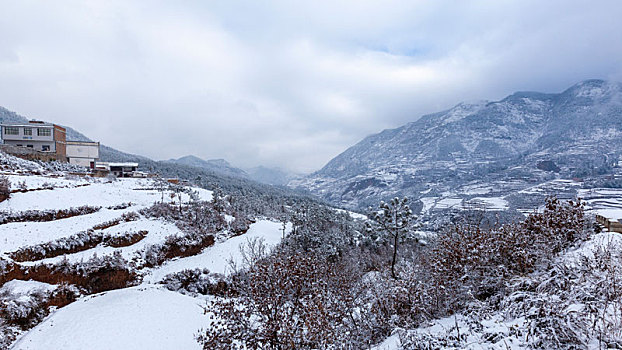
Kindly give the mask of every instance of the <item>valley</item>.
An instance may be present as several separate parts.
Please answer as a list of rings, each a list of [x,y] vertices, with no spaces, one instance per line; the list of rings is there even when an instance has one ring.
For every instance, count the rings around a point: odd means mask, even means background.
[[[432,348],[499,349],[603,347],[620,342],[619,308],[622,298],[615,286],[621,278],[622,236],[612,228],[622,222],[622,179],[619,113],[622,107],[621,84],[592,80],[582,82],[559,94],[516,93],[501,101],[459,105],[451,110],[427,116],[405,126],[367,137],[311,175],[292,178],[272,170],[257,170],[267,183],[255,182],[250,174],[222,160],[207,161],[191,156],[160,162],[102,147],[102,160],[135,162],[146,172],[139,177],[96,176],[83,168],[60,162],[29,161],[0,152],[0,176],[9,183],[8,196],[0,205],[0,347],[14,349],[80,349],[141,348],[225,349],[237,344],[249,348],[272,348],[273,343],[289,348],[368,348],[376,350]],[[17,121],[24,117],[2,112]],[[88,139],[69,127],[75,137]]]

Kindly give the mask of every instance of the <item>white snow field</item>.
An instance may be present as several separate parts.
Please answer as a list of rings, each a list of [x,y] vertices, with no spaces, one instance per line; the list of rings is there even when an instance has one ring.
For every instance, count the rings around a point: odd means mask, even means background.
[[[168,262],[161,266],[152,270],[150,274],[144,277],[143,282],[150,283],[156,283],[162,280],[166,275],[182,271],[186,269],[207,268],[210,272],[215,273],[225,274],[229,272],[229,261],[231,260],[239,266],[243,259],[240,250],[240,245],[245,244],[250,240],[255,239],[261,239],[265,245],[269,248],[273,247],[280,242],[283,234],[282,228],[282,223],[265,220],[261,220],[250,225],[249,230],[244,235],[233,237],[221,243],[217,243],[213,246],[207,248],[200,254],[194,256],[182,258]],[[290,223],[286,225],[285,234],[287,234],[291,231],[292,225]]]
[[[42,210],[49,209],[67,209],[71,207],[78,207],[87,205],[105,207],[130,202],[139,206],[148,206],[162,199],[161,193],[154,189],[152,180],[146,179],[123,178],[112,182],[101,179],[93,179],[93,183],[87,186],[79,187],[59,188],[21,193],[15,193],[7,200],[0,204],[0,210],[7,211]],[[197,188],[192,188],[198,191],[201,200],[211,200],[211,191]],[[31,176],[40,181],[47,181],[48,177],[36,176]],[[164,195],[164,201],[170,201],[169,192]],[[181,201],[188,201],[188,196],[184,195]],[[84,181],[77,178],[78,184]]]
[[[76,176],[75,180],[63,179],[63,187],[59,188],[21,193],[13,193],[10,198],[0,204],[0,212],[20,212],[28,210],[56,210],[73,208],[87,205],[103,207],[98,212],[47,222],[19,222],[0,225],[0,255],[25,247],[48,242],[72,235],[89,229],[96,225],[119,218],[125,213],[136,212],[161,200],[171,201],[170,192],[161,193],[153,188],[152,179],[120,179],[112,182],[102,179],[91,179],[92,183]],[[179,233],[179,229],[173,224],[141,217],[136,221],[121,224],[103,231],[107,233],[121,233],[133,230],[146,230],[150,232],[141,245],[150,244],[167,236]],[[87,259],[95,253],[105,253],[106,249],[99,247],[79,253],[73,257],[68,255],[68,259],[75,261],[83,258]],[[201,188],[193,188],[198,194],[200,199],[208,201],[212,199],[212,192]],[[46,182],[50,178],[43,176],[20,176],[19,178],[32,178],[27,182],[37,184]],[[126,203],[133,204],[125,209],[115,210],[107,208]],[[128,249],[107,249],[111,253],[115,250],[120,250],[124,253],[137,250],[139,246]],[[188,201],[189,197],[185,194],[181,201]],[[75,186],[89,184],[86,186]]]
[[[51,291],[55,289],[57,285],[53,285],[46,283],[35,281],[31,281],[13,280],[4,284],[0,289],[0,293],[6,292],[11,293],[15,295],[22,295],[27,294],[38,291]]]
[[[35,327],[19,335],[11,349],[67,349],[201,349],[195,338],[196,333],[210,324],[209,318],[203,314],[203,307],[208,297],[194,297],[171,291],[158,284],[167,274],[198,268],[221,274],[228,273],[229,261],[242,262],[241,245],[253,239],[261,239],[268,248],[275,246],[291,229],[291,224],[287,224],[284,233],[282,222],[261,219],[253,223],[245,234],[227,239],[227,232],[219,234],[216,243],[196,256],[174,259],[156,268],[139,270],[144,277],[142,285],[82,297],[70,304],[54,311]],[[124,214],[135,213],[162,200],[177,203],[177,198],[172,199],[169,191],[159,192],[151,179],[119,179],[113,182],[106,179],[63,175],[58,173],[30,175],[4,172],[10,179],[12,189],[20,189],[0,204],[0,213],[15,214],[30,210],[60,210],[89,205],[102,207],[97,212],[46,222],[15,222],[0,225],[0,257],[11,262],[10,253],[22,248],[50,242],[92,229],[98,225],[118,219]],[[140,216],[136,220],[120,223],[97,231],[109,237],[144,230],[149,231],[145,238],[132,245],[117,248],[100,244],[92,248],[70,254],[34,261],[18,262],[24,266],[60,263],[63,259],[72,264],[88,260],[94,256],[109,256],[116,252],[129,261],[136,256],[136,252],[154,244],[161,244],[167,236],[183,234],[173,222]],[[51,292],[59,286],[33,281],[12,280],[4,284],[0,291],[21,298],[28,298],[30,294],[39,291]],[[193,187],[200,200],[212,200],[212,191]],[[191,198],[184,193],[182,201],[187,202]],[[227,215],[226,220],[230,223],[234,218]]]
[[[589,210],[595,213],[614,220],[622,219],[622,189],[598,188],[592,189],[582,189],[578,191],[578,196],[586,202]]]
[[[276,245],[283,236],[282,223],[265,220],[260,220],[251,226],[247,233],[216,244],[205,249],[201,254],[168,262],[163,265],[148,272],[140,286],[111,291],[84,297],[73,303],[54,312],[43,322],[23,335],[11,349],[62,349],[66,350],[79,349],[197,349],[201,348],[194,338],[199,329],[209,327],[209,318],[202,313],[206,299],[195,298],[167,290],[162,286],[156,284],[168,274],[195,268],[207,268],[212,272],[227,273],[229,258],[241,263],[242,257],[238,246],[253,238],[262,239],[268,247]],[[67,255],[68,260],[84,260],[94,251],[88,250],[83,252]],[[100,257],[106,253],[103,248],[93,248]],[[26,288],[25,282],[19,281],[14,287]],[[38,262],[49,262],[63,258],[58,257]],[[39,287],[37,281],[28,285],[32,288]],[[286,234],[292,229],[289,223],[286,227]]]
[[[209,326],[210,320],[203,313],[204,299],[195,298],[154,286],[141,286],[111,291],[85,297],[52,313],[47,319],[32,329],[13,345],[13,350],[73,350],[148,349],[152,350],[167,349],[202,349],[194,338],[198,330]]]
[[[101,245],[79,252],[36,261],[37,262],[23,262],[22,265],[31,265],[43,263],[52,264],[58,263],[62,260],[66,259],[69,263],[74,263],[88,260],[95,255],[99,257],[112,255],[116,252],[120,252],[122,257],[127,260],[131,260],[135,252],[154,244],[162,243],[167,236],[176,235],[182,235],[181,231],[172,223],[162,220],[143,218],[139,218],[137,221],[125,222],[113,227],[101,231],[112,236],[126,232],[136,232],[142,230],[148,231],[147,236],[137,243],[130,246],[117,248],[108,246]]]

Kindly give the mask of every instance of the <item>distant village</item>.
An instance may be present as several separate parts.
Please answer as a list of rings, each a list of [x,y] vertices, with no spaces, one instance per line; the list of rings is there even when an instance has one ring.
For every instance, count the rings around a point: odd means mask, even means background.
[[[31,120],[27,123],[12,123],[0,124],[1,128],[2,143],[0,149],[5,152],[29,160],[53,161],[66,162],[81,167],[90,172],[95,176],[104,177],[111,175],[118,177],[148,177],[146,173],[138,171],[138,163],[128,162],[118,163],[100,161],[100,142],[70,141],[66,139],[66,129],[58,125],[35,120]]]

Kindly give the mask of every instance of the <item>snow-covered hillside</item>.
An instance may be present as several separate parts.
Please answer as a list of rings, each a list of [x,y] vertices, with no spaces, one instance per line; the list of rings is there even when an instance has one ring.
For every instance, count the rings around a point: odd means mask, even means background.
[[[620,308],[622,297],[617,290],[617,284],[622,278],[622,235],[614,232],[601,232],[555,259],[551,266],[541,269],[530,275],[515,279],[504,298],[498,302],[500,306],[497,311],[484,304],[476,305],[453,316],[426,321],[419,329],[396,329],[392,335],[376,346],[372,350],[435,349],[488,349],[492,350],[513,349],[551,348],[552,343],[564,348],[611,349],[619,346],[615,339],[621,333]]]
[[[216,220],[214,232],[194,233],[183,211],[210,209],[214,198],[212,191],[190,186],[178,187],[164,186],[155,179],[112,179],[73,175],[60,171],[49,171],[36,164],[1,154],[5,166],[0,175],[8,177],[12,192],[10,198],[0,203],[0,215],[3,219],[0,229],[0,301],[10,311],[4,322],[0,315],[0,345],[5,346],[17,340],[13,349],[109,349],[113,348],[142,349],[200,348],[193,334],[210,323],[202,308],[207,297],[182,295],[160,284],[168,275],[194,269],[223,274],[227,273],[230,262],[241,264],[240,246],[254,239],[264,240],[268,247],[277,244],[291,229],[291,224],[286,225],[273,219],[237,217],[222,206],[222,213],[208,212]],[[128,287],[95,294],[88,292],[99,288],[81,284],[72,285],[70,281],[83,279],[88,269],[101,269],[104,260],[113,265],[113,271],[128,271]],[[19,314],[28,312],[44,312],[35,319],[45,316],[45,321],[29,330]],[[55,302],[56,298],[66,292],[78,298],[72,302]]]
[[[202,349],[194,339],[194,334],[201,328],[208,327],[211,321],[203,315],[204,299],[187,296],[155,286],[139,286],[111,291],[85,297],[51,314],[48,318],[17,341],[12,348],[16,350],[63,349],[95,349]]]
[[[446,192],[457,198],[470,200],[469,186],[488,187],[482,197],[500,197],[558,177],[568,179],[609,174],[622,155],[620,112],[622,105],[622,84],[598,80],[588,80],[577,84],[558,94],[548,94],[532,92],[518,92],[498,101],[469,104],[462,103],[448,110],[422,117],[414,122],[369,136],[331,160],[320,170],[305,178],[292,181],[289,186],[303,188],[339,206],[360,209],[395,196],[407,196],[412,199],[436,197]],[[522,204],[511,197],[510,206]]]

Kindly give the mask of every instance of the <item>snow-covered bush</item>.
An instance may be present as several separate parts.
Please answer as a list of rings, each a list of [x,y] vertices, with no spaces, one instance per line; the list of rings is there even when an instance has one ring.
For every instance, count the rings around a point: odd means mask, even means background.
[[[224,295],[228,292],[229,288],[228,284],[223,276],[219,274],[212,274],[206,269],[195,269],[191,270],[187,269],[176,273],[167,275],[160,283],[164,285],[168,289],[172,291],[177,291],[183,294],[190,293],[190,294],[215,295]]]
[[[174,222],[183,231],[190,234],[213,234],[227,228],[227,223],[222,215],[208,202],[191,202],[181,211],[175,206],[165,203],[159,203],[155,204],[151,207],[141,210],[141,214],[150,217],[162,218],[168,221]]]
[[[67,254],[71,254],[90,249],[100,244],[113,247],[120,247],[129,246],[138,242],[147,236],[148,231],[143,230],[136,232],[127,232],[120,234],[103,233],[101,229],[110,227],[117,224],[123,220],[128,221],[134,220],[134,216],[130,215],[103,224],[97,225],[93,228],[67,237],[63,237],[56,240],[32,246],[23,247],[9,254],[12,259],[19,262],[34,261],[63,255]]]
[[[0,151],[0,168],[7,170],[16,171],[25,171],[33,173],[44,173],[44,168],[39,163],[22,159],[8,154],[4,152]]]
[[[32,280],[52,284],[60,284],[64,283],[78,287],[83,292],[87,294],[97,293],[103,291],[122,288],[133,285],[138,280],[138,276],[127,261],[122,257],[118,251],[115,251],[112,256],[99,257],[95,256],[85,262],[71,263],[65,259],[55,264],[20,265],[16,264],[10,264],[4,274],[0,275],[0,284],[12,280]]]
[[[9,198],[11,194],[11,188],[10,190],[11,185],[9,180],[8,177],[3,175],[4,176],[0,176],[0,202],[5,200]]]
[[[0,225],[15,222],[44,222],[68,218],[76,216],[91,214],[100,210],[102,207],[86,206],[57,210],[30,210],[14,213],[11,212],[7,213],[6,212],[0,213]]]
[[[523,333],[530,346],[545,348],[572,348],[581,347],[616,348],[622,344],[622,248],[618,245],[611,243],[597,246],[595,250],[576,259],[560,259],[550,267],[527,278],[518,279],[512,284],[509,295],[502,301],[500,308],[508,317],[525,319]]]
[[[120,210],[125,209],[133,205],[133,203],[129,202],[125,203],[123,203],[107,207],[107,209],[112,210]]]
[[[164,243],[151,245],[144,249],[137,252],[137,260],[142,260],[145,267],[151,267],[158,266],[168,260],[178,257],[185,257],[199,254],[205,248],[215,244],[214,236],[210,234],[188,234],[183,236],[171,235],[166,237]]]
[[[95,256],[87,261],[74,264],[69,264],[65,262],[47,268],[52,272],[51,277],[57,280],[57,283],[64,282],[76,285],[80,287],[88,294],[98,293],[104,291],[123,288],[133,285],[137,282],[138,278],[136,274],[129,266],[128,261],[124,259],[119,251],[115,251],[113,254],[102,257]]]
[[[235,217],[235,219],[229,224],[229,228],[231,232],[235,235],[240,235],[246,233],[250,227],[251,222],[248,218],[242,217]]]
[[[586,225],[581,202],[571,202],[564,203],[554,198],[548,198],[543,213],[534,213],[521,223],[505,225],[497,228],[485,229],[471,225],[454,226],[440,235],[422,267],[430,270],[430,284],[443,293],[438,298],[444,303],[440,315],[457,311],[473,300],[486,300],[502,292],[512,277],[532,272],[540,265],[548,261],[565,249],[579,241],[587,239],[590,228]]]
[[[33,161],[38,163],[41,167],[48,171],[53,172],[76,173],[82,174],[86,174],[90,172],[90,169],[79,165],[71,164],[67,162],[53,161],[40,161]]]
[[[296,252],[312,252],[330,259],[337,259],[347,251],[355,247],[361,237],[362,225],[360,226],[345,212],[338,212],[331,208],[322,205],[308,204],[292,207],[292,212],[288,218],[287,214],[280,218],[282,222],[291,221],[293,225],[292,232],[284,239],[284,246]]]
[[[46,306],[47,297],[47,293],[43,291],[36,291],[28,295],[17,298],[9,293],[2,295],[0,293],[0,317],[6,324],[18,326],[23,329],[28,329],[39,322],[48,314],[48,310]]]
[[[234,278],[230,298],[218,298],[209,303],[205,310],[213,319],[211,326],[200,334],[198,338],[204,349],[229,348],[235,345],[250,349],[320,349],[327,348],[332,344],[349,344],[354,348],[360,347],[356,325],[356,318],[353,314],[356,289],[353,284],[357,279],[349,275],[346,267],[331,263],[314,254],[302,254],[282,251],[257,262],[249,270]]]
[[[110,235],[105,235],[102,240],[102,243],[107,246],[115,247],[116,248],[130,246],[140,241],[146,237],[149,232],[145,230],[141,230],[136,232],[126,232],[122,234]]]
[[[51,290],[40,288],[17,294],[10,289],[2,289],[0,292],[0,332],[3,328],[8,331],[5,326],[16,326],[23,330],[28,330],[43,320],[43,318],[49,314],[51,308],[63,306],[75,301],[78,295],[76,289],[63,283],[62,285]]]

